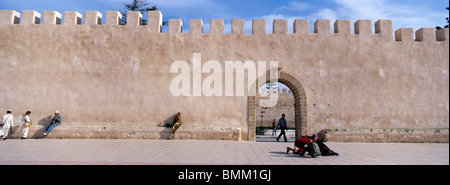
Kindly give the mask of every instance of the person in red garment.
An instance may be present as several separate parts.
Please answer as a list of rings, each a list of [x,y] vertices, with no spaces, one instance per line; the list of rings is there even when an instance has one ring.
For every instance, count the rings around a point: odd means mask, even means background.
[[[312,140],[310,137],[306,136],[302,136],[296,140],[294,144],[294,148],[287,147],[287,149],[286,153],[290,153],[288,152],[293,151],[294,154],[301,154],[299,155],[304,156],[307,150],[308,150],[307,147],[304,146],[307,145],[311,144]]]

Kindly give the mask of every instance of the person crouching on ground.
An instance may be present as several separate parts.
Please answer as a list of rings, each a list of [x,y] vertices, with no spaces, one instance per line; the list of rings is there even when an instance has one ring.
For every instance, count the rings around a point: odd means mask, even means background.
[[[331,156],[333,155],[338,156],[340,155],[336,152],[332,150],[327,146],[325,145],[323,140],[317,138],[319,137],[315,134],[312,136],[316,137],[316,140],[315,141],[319,147],[320,151],[322,156]]]
[[[301,154],[299,155],[304,156],[309,147],[305,147],[305,145],[309,145],[311,142],[310,138],[306,136],[303,136],[299,138],[294,142],[294,148],[287,147],[287,149],[286,153],[290,153],[288,152],[293,151],[294,154]]]
[[[317,143],[316,142],[318,138],[316,134],[312,134],[314,135],[311,137],[310,137],[309,154],[310,154],[312,158],[320,157],[321,156],[321,152],[319,147]]]
[[[55,127],[60,125],[61,123],[61,116],[58,114],[60,113],[57,109],[55,112],[55,116],[53,117],[52,122],[46,125],[45,130],[46,132],[43,134],[46,136],[50,134],[50,133]]]
[[[321,153],[319,147],[315,142],[317,139],[317,135],[314,134],[312,137],[307,136],[303,136],[297,139],[294,143],[294,148],[287,147],[287,149],[286,153],[288,153],[292,150],[294,154],[300,154],[300,156],[304,156],[307,151],[311,157],[315,158],[321,156]]]

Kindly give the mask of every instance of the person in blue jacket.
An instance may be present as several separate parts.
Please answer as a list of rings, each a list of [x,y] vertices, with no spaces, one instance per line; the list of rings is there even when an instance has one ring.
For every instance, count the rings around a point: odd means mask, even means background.
[[[55,116],[53,118],[51,123],[47,124],[45,128],[45,132],[44,135],[46,136],[50,134],[50,133],[55,127],[60,125],[61,123],[61,116],[59,115],[60,113],[57,109],[55,112]]]
[[[288,142],[287,141],[285,130],[287,130],[287,125],[285,117],[285,114],[282,114],[282,117],[280,118],[276,127],[278,128],[278,126],[281,130],[281,131],[280,135],[277,138],[276,140],[278,143],[280,138],[283,134],[284,138],[284,142]]]

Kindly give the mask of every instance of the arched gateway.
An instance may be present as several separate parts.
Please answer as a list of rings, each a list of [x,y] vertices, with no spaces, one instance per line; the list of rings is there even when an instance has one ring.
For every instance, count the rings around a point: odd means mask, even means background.
[[[266,75],[266,79],[260,77],[251,87],[251,91],[257,92],[258,88],[258,84],[263,84],[272,81],[272,82],[276,81],[284,84],[289,87],[294,96],[295,104],[294,102],[295,116],[295,134],[296,138],[307,134],[307,97],[306,92],[303,86],[297,78],[291,75],[280,70],[278,70],[278,80],[276,77],[272,77],[269,72]],[[249,96],[248,99],[248,141],[254,141],[256,137],[256,109],[259,104],[256,100],[256,96]],[[259,82],[260,80],[264,80],[263,83]]]

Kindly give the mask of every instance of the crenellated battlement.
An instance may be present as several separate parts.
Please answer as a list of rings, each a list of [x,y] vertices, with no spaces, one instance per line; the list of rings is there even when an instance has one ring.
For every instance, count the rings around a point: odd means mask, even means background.
[[[278,94],[279,97],[292,97],[293,99],[293,95],[289,88],[280,88],[272,89],[274,88],[270,88],[268,89],[263,89],[258,93],[258,97],[263,97],[269,98],[269,94]]]
[[[331,31],[330,20],[319,19],[314,22],[314,33],[309,33],[309,20],[305,19],[296,19],[293,23],[293,33],[289,33],[288,28],[288,21],[285,19],[275,19],[273,22],[273,30],[272,34],[306,34],[328,36],[338,36],[359,35],[365,38],[364,36],[375,35],[387,40],[409,42],[413,41],[422,42],[449,41],[449,29],[447,28],[436,31],[434,28],[420,28],[414,32],[413,28],[400,28],[393,32],[392,21],[383,19],[376,21],[374,27],[374,33],[371,20],[359,20],[354,23],[354,34],[351,32],[351,20],[336,20],[334,23],[334,32]],[[81,13],[74,11],[64,11],[64,20],[60,19],[62,14],[56,11],[44,11],[42,15],[36,11],[30,10],[24,10],[21,14],[13,10],[0,10],[0,26],[5,26],[14,24],[23,25],[31,25],[35,24],[72,26],[79,25],[101,25],[103,16],[99,11],[84,11],[84,17]],[[162,15],[160,11],[149,11],[147,14],[147,25],[140,25],[142,18],[142,14],[137,11],[127,11],[127,25],[121,25],[126,27],[135,26],[141,26],[149,29],[149,32],[162,33]],[[106,11],[105,21],[104,25],[120,25],[122,18],[120,11]],[[266,20],[262,19],[252,19],[252,35],[266,34]],[[224,34],[224,23],[223,19],[210,19],[210,34]],[[203,34],[203,21],[200,19],[189,19],[189,34]],[[178,34],[182,33],[183,23],[181,19],[169,19],[168,34]],[[244,19],[232,19],[231,28],[231,34],[245,34]]]

